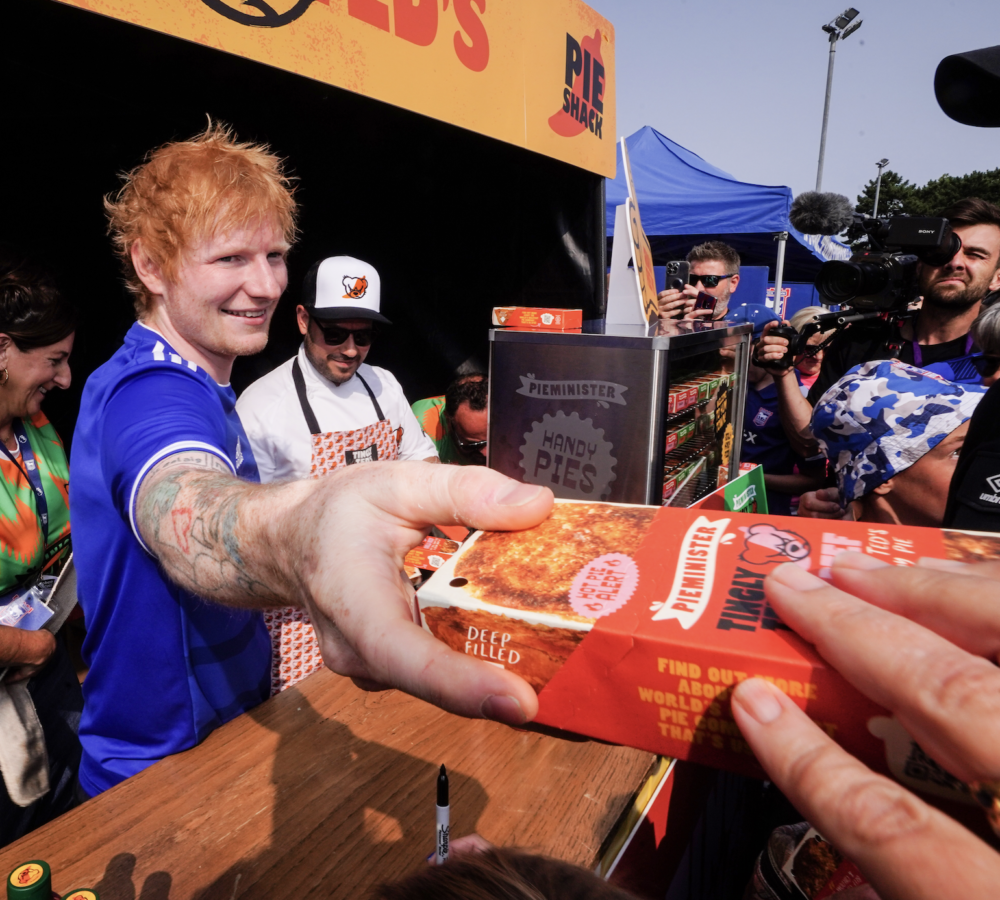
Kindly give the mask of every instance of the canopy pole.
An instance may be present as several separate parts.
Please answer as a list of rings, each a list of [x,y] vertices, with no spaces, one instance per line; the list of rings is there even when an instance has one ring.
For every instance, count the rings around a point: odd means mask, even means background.
[[[789,235],[787,231],[783,231],[774,234],[774,238],[778,243],[777,260],[776,264],[775,279],[774,312],[779,315],[784,312],[781,308],[781,297],[786,244]]]

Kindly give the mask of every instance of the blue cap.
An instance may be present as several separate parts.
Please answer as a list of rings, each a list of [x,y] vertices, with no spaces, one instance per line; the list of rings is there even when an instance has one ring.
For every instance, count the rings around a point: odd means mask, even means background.
[[[912,465],[970,417],[987,389],[983,386],[952,383],[931,372],[893,360],[875,360],[854,368],[823,394],[812,413],[811,428],[824,454],[834,464],[842,497],[848,501],[860,498]]]
[[[749,323],[753,325],[753,337],[759,337],[765,325],[771,322],[781,322],[780,317],[776,315],[774,311],[764,305],[755,303],[746,303],[739,306],[730,308],[724,318],[727,323],[735,325]]]

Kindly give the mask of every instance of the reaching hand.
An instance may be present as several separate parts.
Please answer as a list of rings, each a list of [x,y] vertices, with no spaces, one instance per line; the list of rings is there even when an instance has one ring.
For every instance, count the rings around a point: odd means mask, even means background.
[[[841,519],[850,518],[850,512],[845,510],[840,504],[840,494],[837,487],[828,487],[802,494],[799,501],[799,515],[808,518]]]
[[[413,587],[401,575],[404,555],[423,538],[431,524],[459,524],[478,529],[517,530],[539,524],[550,512],[554,498],[548,489],[520,483],[483,467],[432,466],[418,461],[347,467],[324,479],[299,510],[297,537],[306,546],[298,567],[303,601],[312,619],[327,667],[357,680],[362,687],[388,686],[400,688],[455,713],[472,717],[481,716],[520,726],[537,713],[537,697],[530,686],[515,674],[450,649],[418,626]]]
[[[1000,563],[967,564],[926,560],[914,568],[895,567],[857,553],[840,554],[831,568],[835,587],[791,564],[780,566],[764,581],[767,598],[784,621],[804,638],[858,690],[893,712],[923,749],[955,776],[969,783],[1000,781],[1000,671],[995,664],[1000,653]],[[861,869],[884,899],[995,898],[1000,880],[1000,855],[976,836],[893,781],[874,773],[839,747],[778,689],[761,679],[749,679],[733,692],[733,713],[746,740],[775,783],[818,830]]]

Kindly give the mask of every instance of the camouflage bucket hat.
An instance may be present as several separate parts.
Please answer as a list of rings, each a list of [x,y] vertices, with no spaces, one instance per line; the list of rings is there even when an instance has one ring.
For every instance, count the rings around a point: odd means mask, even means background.
[[[842,497],[848,501],[858,499],[915,463],[949,434],[969,419],[986,390],[983,386],[954,384],[931,372],[893,360],[870,361],[851,370],[821,397],[813,412],[811,427],[824,455],[834,464]]]

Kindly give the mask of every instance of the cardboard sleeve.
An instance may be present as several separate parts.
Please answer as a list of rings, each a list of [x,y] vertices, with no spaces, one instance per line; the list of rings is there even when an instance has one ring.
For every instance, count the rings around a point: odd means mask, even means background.
[[[558,501],[551,519],[536,529],[508,534],[478,533],[419,590],[418,601],[423,627],[452,647],[524,676],[539,694],[539,723],[603,740],[760,777],[764,774],[736,726],[729,703],[734,685],[756,675],[773,682],[846,749],[875,770],[893,776],[910,787],[948,799],[969,800],[968,789],[921,751],[894,716],[858,692],[777,617],[764,596],[763,579],[776,565],[791,562],[827,579],[833,558],[844,549],[865,552],[895,565],[914,565],[921,556],[969,560],[1000,557],[1000,536],[933,529],[689,509],[643,507]]]

